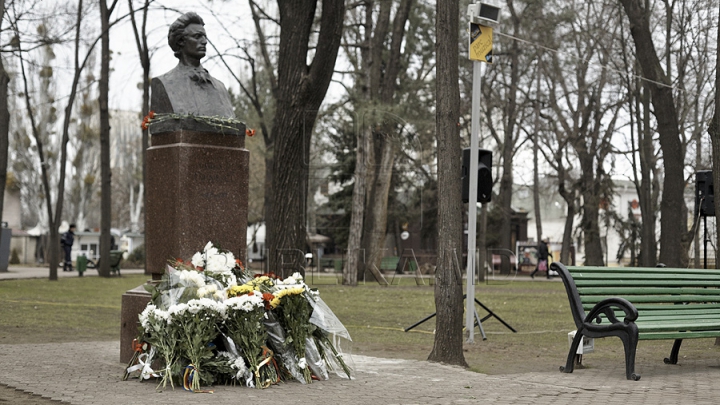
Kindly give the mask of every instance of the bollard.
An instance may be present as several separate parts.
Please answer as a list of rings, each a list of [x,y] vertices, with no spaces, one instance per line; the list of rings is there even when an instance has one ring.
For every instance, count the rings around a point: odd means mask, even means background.
[[[79,277],[83,277],[83,274],[87,267],[87,258],[85,255],[81,255],[76,258],[76,266],[77,270],[79,273]]]

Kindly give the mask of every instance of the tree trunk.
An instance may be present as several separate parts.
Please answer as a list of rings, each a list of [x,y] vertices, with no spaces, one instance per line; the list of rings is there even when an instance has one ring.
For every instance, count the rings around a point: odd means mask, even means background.
[[[4,206],[4,195],[7,178],[8,151],[9,149],[9,128],[10,116],[8,106],[8,87],[10,78],[5,68],[1,57],[0,59],[0,187],[2,187],[2,193],[0,193],[0,220],[2,217]],[[5,0],[0,0],[0,15],[4,15],[5,11]]]
[[[649,14],[640,0],[620,0],[630,21],[630,29],[636,48],[636,56],[644,77],[649,80],[645,84],[650,88],[661,148],[663,155],[664,171],[665,175],[660,208],[661,213],[660,262],[672,267],[687,267],[687,249],[683,246],[687,231],[687,208],[684,201],[684,150],[680,139],[678,119],[672,91],[672,84],[660,65],[649,28]]]
[[[347,252],[347,259],[343,273],[343,284],[353,286],[357,285],[361,243],[363,227],[365,204],[367,165],[365,159],[366,158],[367,142],[368,137],[364,133],[370,129],[360,128],[357,133],[356,160],[351,212],[351,221],[349,233]]]
[[[143,116],[148,116],[150,109],[150,63],[149,50],[147,40],[147,19],[150,0],[145,0],[143,10],[142,24],[139,30],[138,28],[133,7],[133,0],[128,0],[130,15],[136,42],[140,63],[143,69],[142,82],[143,91],[141,111]],[[142,163],[143,171],[141,188],[139,193],[137,205],[134,208],[136,212],[132,214],[131,227],[134,232],[139,231],[139,218],[141,213],[146,205],[146,200],[144,192],[144,187],[147,169],[146,164],[146,152],[149,145],[149,130],[145,129],[142,132]],[[145,273],[150,274],[146,268]],[[130,208],[132,213],[133,207]]]
[[[714,115],[709,126],[708,132],[710,135],[712,143],[713,180],[713,184],[720,185],[720,113],[719,115],[720,105],[720,52],[716,53],[715,102],[715,110]],[[716,216],[716,235],[720,235],[720,221],[717,220],[717,217],[720,213],[720,196],[714,199],[714,205]],[[720,261],[716,256],[715,263],[715,268],[720,269]],[[718,30],[717,37],[717,45],[720,45],[720,30]],[[718,345],[720,339],[716,339],[716,345]]]
[[[311,64],[307,65],[308,54],[317,0],[278,0],[281,27],[279,47],[278,80],[277,105],[272,129],[274,146],[273,163],[273,192],[268,233],[269,269],[286,276],[295,271],[304,272],[303,264],[306,239],[305,208],[309,167],[311,137],[318,110],[324,98],[332,76],[340,42],[343,22],[344,0],[323,0],[320,27]]]
[[[641,179],[639,196],[641,211],[642,226],[641,231],[641,250],[640,261],[642,267],[654,267],[657,262],[657,242],[656,238],[657,198],[659,187],[659,181],[656,174],[656,160],[652,136],[650,129],[650,94],[647,87],[643,87],[642,99],[643,105],[643,115],[638,133],[639,137]]]
[[[110,144],[109,108],[108,104],[109,90],[109,69],[110,59],[109,36],[109,27],[110,11],[107,6],[106,0],[100,0],[101,22],[101,74],[99,84],[100,139],[101,153],[101,230],[99,251],[100,259],[98,274],[103,277],[110,277],[110,234],[112,209],[111,198]]]
[[[538,141],[537,124],[536,126],[536,132],[533,141],[533,205],[535,214],[536,230],[536,237],[538,242],[543,239],[543,234],[541,214],[540,197],[539,174],[538,159],[539,161],[538,150]]]
[[[585,154],[579,153],[581,162],[582,172],[582,184],[581,188],[583,201],[582,210],[581,228],[584,232],[585,254],[585,260],[583,264],[593,266],[604,266],[602,243],[600,234],[599,219],[599,207],[601,202],[598,184],[599,179],[595,178],[593,174],[593,164],[594,156]]]
[[[387,231],[388,201],[395,153],[394,141],[385,133],[375,133],[374,139],[375,143],[375,155],[377,165],[373,168],[374,172],[372,187],[368,187],[368,198],[364,225],[366,238],[365,245],[368,256],[367,266],[371,270],[379,267],[382,258],[385,254],[385,242]]]
[[[462,218],[461,185],[458,179],[461,172],[461,148],[458,124],[460,106],[458,61],[459,5],[458,0],[437,1],[436,7],[437,11],[436,28],[437,32],[436,49],[437,60],[436,75],[436,128],[438,152],[438,235],[436,281],[435,287],[436,329],[433,348],[427,360],[447,363],[467,367],[463,352],[463,298],[461,270],[462,246]]]
[[[500,248],[516,251],[512,245],[512,209],[513,183],[513,160],[515,144],[514,140],[518,106],[517,105],[517,95],[520,77],[519,72],[520,66],[519,59],[520,49],[517,41],[513,41],[509,52],[510,58],[511,79],[506,107],[507,113],[507,119],[501,151],[503,170],[500,182],[499,199],[499,206],[502,216],[499,238],[500,242]],[[509,256],[502,254],[501,259],[501,274],[509,274],[511,270]],[[513,31],[518,35],[520,22],[519,18],[515,17],[511,19],[514,27]]]

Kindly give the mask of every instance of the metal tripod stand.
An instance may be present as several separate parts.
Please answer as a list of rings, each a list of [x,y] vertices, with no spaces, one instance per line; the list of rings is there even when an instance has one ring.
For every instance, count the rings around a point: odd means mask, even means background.
[[[483,340],[487,340],[486,335],[482,326],[482,323],[492,317],[496,318],[500,322],[514,333],[517,333],[517,331],[491,310],[477,299],[474,299],[474,302],[488,312],[488,315],[487,315],[481,319],[478,314],[474,308],[474,313],[475,321],[473,327],[478,326],[480,330]],[[433,313],[412,325],[404,329],[405,333],[425,322],[431,319],[436,316],[436,313]],[[464,302],[467,296],[464,294],[463,297]]]

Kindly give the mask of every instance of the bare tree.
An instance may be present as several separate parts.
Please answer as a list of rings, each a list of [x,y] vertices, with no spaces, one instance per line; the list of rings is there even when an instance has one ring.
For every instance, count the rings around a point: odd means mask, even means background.
[[[462,216],[461,185],[457,178],[461,171],[460,162],[461,149],[458,124],[460,115],[460,105],[458,61],[459,5],[458,0],[437,1],[436,33],[437,76],[436,83],[436,127],[438,154],[438,252],[435,288],[436,328],[433,348],[427,360],[448,363],[467,367],[462,348],[463,344],[462,328],[463,306],[462,279],[460,271],[462,252]]]
[[[653,41],[649,25],[650,15],[643,0],[620,0],[630,23],[630,30],[636,49],[636,58],[652,95],[651,99],[657,124],[660,144],[663,154],[664,179],[661,202],[661,213],[660,262],[670,266],[685,267],[687,263],[687,209],[683,198],[685,184],[684,173],[684,150],[680,137],[678,116],[670,79],[661,65]]]
[[[298,251],[304,252],[306,243],[305,205],[309,170],[310,140],[317,114],[331,80],[340,42],[344,9],[344,0],[323,0],[317,37],[311,36],[318,1],[314,0],[278,0],[281,30],[280,34],[278,66],[276,104],[277,108],[273,123],[274,160],[272,173],[274,202],[268,217],[268,235],[269,267],[283,273],[303,270],[301,266],[304,255],[298,255]],[[308,65],[310,46],[315,43],[313,61]]]
[[[49,266],[49,280],[57,280],[57,275],[59,236],[58,230],[63,209],[66,170],[67,146],[69,139],[69,128],[72,110],[76,91],[82,69],[87,59],[81,65],[79,57],[80,47],[81,25],[83,14],[83,1],[79,0],[76,15],[74,45],[74,76],[70,94],[68,98],[63,125],[63,130],[60,144],[59,175],[55,210],[52,206],[52,195],[50,186],[49,165],[45,151],[43,139],[38,128],[28,92],[29,88],[24,59],[22,45],[18,39],[17,47],[25,93],[25,101],[32,132],[34,137],[40,161],[42,181],[49,226],[48,256]],[[20,38],[20,32],[15,24],[16,37]],[[47,44],[58,40],[49,38]]]

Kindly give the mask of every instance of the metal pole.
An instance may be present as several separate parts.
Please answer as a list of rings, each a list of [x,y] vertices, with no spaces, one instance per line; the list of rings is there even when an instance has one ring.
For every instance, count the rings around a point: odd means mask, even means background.
[[[475,254],[477,246],[476,237],[477,215],[478,171],[479,127],[479,119],[481,91],[481,62],[473,60],[472,110],[471,119],[470,166],[469,185],[468,224],[467,223],[468,238],[466,306],[466,320],[465,324],[467,333],[467,343],[474,343],[475,285]]]
[[[704,269],[707,269],[707,248],[708,244],[707,227],[707,216],[703,214],[704,230],[704,249],[703,247],[704,253]],[[717,269],[717,265],[716,263],[716,267]]]

